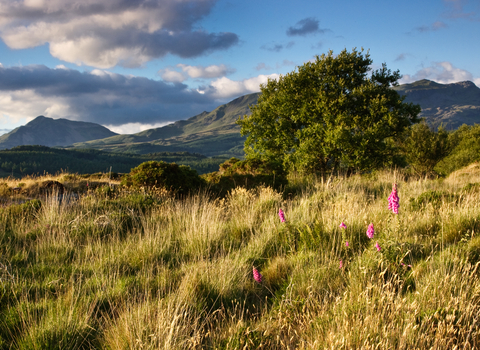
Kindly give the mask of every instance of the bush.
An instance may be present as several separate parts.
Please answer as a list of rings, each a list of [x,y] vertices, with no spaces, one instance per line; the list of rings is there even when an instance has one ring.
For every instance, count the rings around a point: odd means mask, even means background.
[[[149,161],[141,164],[135,168],[133,168],[129,174],[123,178],[122,183],[124,185],[140,188],[141,187],[145,187],[150,189],[155,188],[164,188],[177,194],[185,194],[199,189],[204,184],[204,180],[198,176],[197,172],[189,167],[184,165],[178,165],[174,163],[168,163],[161,161]]]
[[[204,179],[209,183],[214,192],[218,192],[220,195],[224,195],[236,187],[243,187],[247,189],[251,189],[262,185],[273,188],[277,190],[283,187],[287,184],[286,174],[281,163],[256,159],[240,160],[236,158],[233,158],[221,164],[218,172],[211,173],[204,175]]]

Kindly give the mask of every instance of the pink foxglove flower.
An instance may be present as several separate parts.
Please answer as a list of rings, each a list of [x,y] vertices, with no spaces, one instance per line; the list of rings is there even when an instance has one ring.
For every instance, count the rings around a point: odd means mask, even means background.
[[[282,223],[284,223],[286,221],[285,218],[284,211],[283,213],[282,209],[279,209],[279,213],[278,214]]]
[[[375,246],[378,252],[379,250],[380,252],[381,248],[378,242],[376,242]]]
[[[341,259],[339,263],[339,268],[342,269],[343,267],[343,262]]]
[[[368,228],[366,233],[368,238],[372,239],[374,235],[374,227],[372,222],[371,224],[369,224]]]
[[[346,225],[343,221],[339,226],[340,228],[345,229],[348,227]]]
[[[349,242],[347,240],[345,243],[346,248],[347,247],[349,246]]]
[[[392,187],[392,191],[388,198],[388,209],[392,211],[394,214],[398,214],[399,204],[399,198],[397,192],[397,185],[394,183]]]
[[[258,283],[262,283],[262,279],[263,277],[259,271],[254,267],[253,268],[253,276],[254,280]]]

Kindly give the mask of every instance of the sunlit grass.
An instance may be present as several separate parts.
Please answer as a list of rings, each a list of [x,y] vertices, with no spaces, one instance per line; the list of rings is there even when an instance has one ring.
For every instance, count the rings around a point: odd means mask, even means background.
[[[81,177],[61,175],[73,183],[66,190],[85,189],[77,200],[60,202],[57,195],[42,196],[41,201],[7,205],[0,209],[0,349],[184,349],[188,348],[237,349],[295,349],[372,349],[479,348],[480,277],[480,185],[480,177],[471,168],[467,178],[458,173],[444,180],[407,179],[397,172],[383,172],[365,176],[340,177],[325,180],[294,178],[284,194],[263,186],[249,191],[238,187],[221,200],[202,191],[181,199],[172,199],[164,193],[134,193],[86,190]],[[387,210],[387,198],[394,182],[398,183],[400,210],[398,216]],[[252,278],[253,266],[264,276],[261,285]],[[365,233],[370,222],[374,224],[375,236],[370,240]],[[32,188],[38,185],[27,179],[22,186]],[[285,224],[277,216],[280,208],[285,214]],[[6,182],[6,189],[19,184]]]

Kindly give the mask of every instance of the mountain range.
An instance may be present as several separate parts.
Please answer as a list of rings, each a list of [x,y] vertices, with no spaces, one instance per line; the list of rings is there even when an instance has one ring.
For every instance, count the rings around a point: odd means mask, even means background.
[[[107,151],[136,153],[140,154],[160,152],[194,152],[203,154],[207,156],[243,156],[243,147],[244,139],[240,134],[240,128],[235,121],[241,116],[251,113],[249,106],[256,104],[260,93],[255,93],[240,97],[209,112],[204,112],[186,120],[181,120],[163,127],[144,131],[139,133],[127,135],[118,135],[102,139],[83,142],[73,144],[73,148],[92,148]]]
[[[480,88],[470,81],[466,81],[449,84],[441,84],[425,79],[413,83],[400,85],[394,88],[399,94],[407,96],[405,101],[420,105],[422,109],[420,116],[426,120],[428,124],[437,129],[441,124],[448,130],[453,130],[464,124],[471,125],[476,123],[480,123]]]
[[[87,122],[72,121],[67,119],[54,119],[40,116],[25,125],[19,127],[4,135],[0,136],[0,149],[5,149],[23,145],[40,145],[52,147],[63,146],[68,146],[76,142],[82,142],[88,140],[101,139],[113,136],[117,134],[106,128],[98,124]]]
[[[0,149],[10,148],[15,146],[32,144],[80,149],[88,148],[106,151],[142,154],[161,152],[189,152],[200,153],[206,156],[242,157],[244,139],[240,134],[240,127],[235,123],[238,118],[251,112],[249,106],[256,104],[260,93],[255,93],[240,97],[209,112],[204,112],[188,119],[179,121],[160,128],[146,130],[136,134],[122,135],[116,134],[98,124],[40,117],[0,137]],[[480,122],[480,89],[474,83],[467,81],[450,84],[440,84],[425,79],[413,83],[400,85],[393,88],[401,95],[406,96],[405,101],[420,105],[422,109],[420,116],[435,129],[442,124],[448,130],[456,129],[463,124],[472,125]]]

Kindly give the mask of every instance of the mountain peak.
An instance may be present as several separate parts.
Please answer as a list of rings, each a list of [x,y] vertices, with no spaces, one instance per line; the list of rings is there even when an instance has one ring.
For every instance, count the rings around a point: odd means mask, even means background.
[[[0,136],[0,149],[10,148],[23,145],[39,145],[51,147],[62,146],[68,146],[76,142],[82,142],[114,136],[117,134],[102,126],[94,123],[73,121],[66,119],[55,119],[43,116],[39,116],[23,126],[19,127],[8,133]]]

